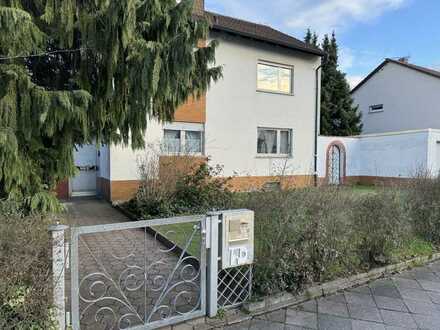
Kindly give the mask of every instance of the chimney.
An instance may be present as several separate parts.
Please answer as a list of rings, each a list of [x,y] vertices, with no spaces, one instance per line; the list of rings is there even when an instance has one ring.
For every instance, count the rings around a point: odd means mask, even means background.
[[[409,57],[402,57],[397,60],[402,63],[407,64],[409,63]]]
[[[199,15],[204,15],[205,9],[205,1],[203,0],[194,0],[194,11],[193,9],[194,14]]]

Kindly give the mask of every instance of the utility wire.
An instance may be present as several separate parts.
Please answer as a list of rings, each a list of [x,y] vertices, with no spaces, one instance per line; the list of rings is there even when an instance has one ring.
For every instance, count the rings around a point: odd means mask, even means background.
[[[63,53],[68,53],[81,51],[91,49],[89,48],[78,48],[76,49],[67,49],[51,51],[47,52],[37,53],[38,54],[22,55],[10,56],[8,57],[0,56],[0,60],[9,60],[23,58],[30,58],[47,56],[49,55]]]

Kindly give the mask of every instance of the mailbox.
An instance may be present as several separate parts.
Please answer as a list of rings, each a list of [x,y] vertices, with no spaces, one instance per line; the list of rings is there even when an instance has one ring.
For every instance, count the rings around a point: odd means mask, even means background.
[[[224,212],[222,220],[222,241],[221,250],[222,269],[230,268],[245,265],[252,264],[254,259],[254,212],[249,210],[233,210],[235,211]]]

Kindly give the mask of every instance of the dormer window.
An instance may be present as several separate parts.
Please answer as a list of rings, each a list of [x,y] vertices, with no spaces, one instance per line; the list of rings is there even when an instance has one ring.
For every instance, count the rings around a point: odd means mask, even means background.
[[[383,104],[378,104],[376,105],[371,105],[369,109],[370,114],[371,113],[382,112],[384,111],[384,107]]]

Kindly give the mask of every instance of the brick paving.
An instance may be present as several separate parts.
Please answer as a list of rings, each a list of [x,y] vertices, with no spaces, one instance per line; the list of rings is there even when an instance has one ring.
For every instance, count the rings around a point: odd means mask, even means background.
[[[440,330],[440,262],[436,262],[429,265],[411,270],[387,279],[381,279],[364,286],[352,289],[336,295],[310,301],[296,307],[286,308],[253,318],[249,321],[222,328],[229,330],[259,329],[284,330],[402,330],[409,329],[432,330]]]
[[[163,317],[174,316],[180,313],[186,313],[196,308],[199,303],[199,287],[200,275],[196,269],[187,263],[182,263],[176,267],[180,255],[167,248],[143,229],[133,229],[81,235],[79,239],[79,272],[80,314],[82,314],[81,329],[104,329],[132,327],[146,323],[159,320]],[[98,225],[131,221],[106,202],[93,199],[79,199],[67,204],[69,226],[79,226]],[[70,285],[69,273],[67,271],[67,281]],[[189,239],[191,233],[185,233]],[[66,297],[70,296],[69,290]]]

